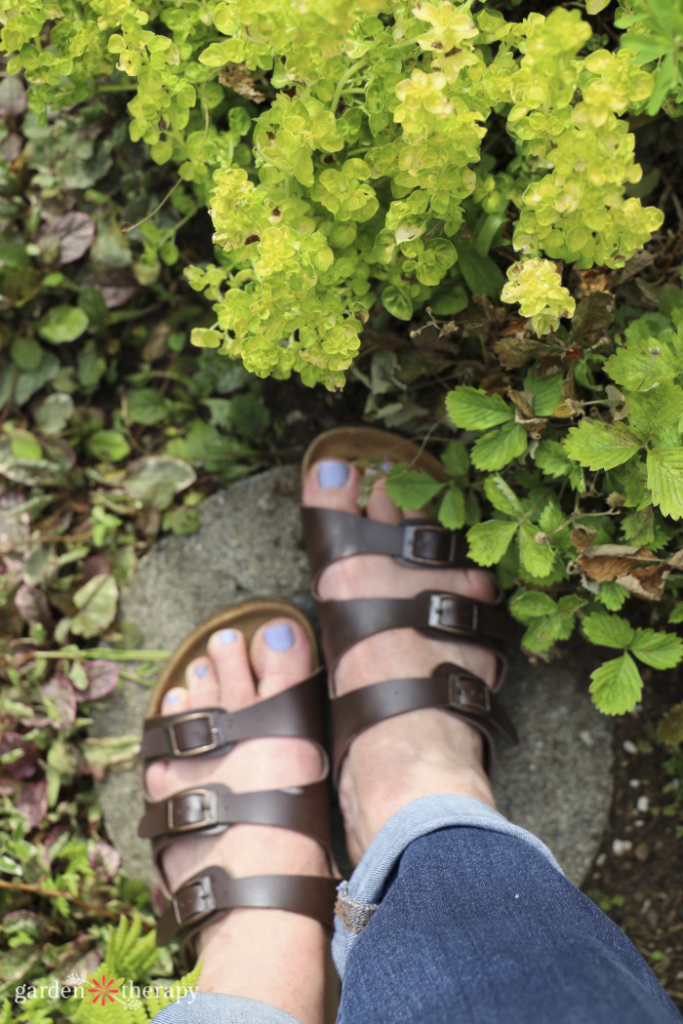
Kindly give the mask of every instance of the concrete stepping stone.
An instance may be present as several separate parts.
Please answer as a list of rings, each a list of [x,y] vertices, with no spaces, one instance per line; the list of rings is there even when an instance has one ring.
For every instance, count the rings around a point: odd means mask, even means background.
[[[308,565],[302,546],[299,513],[299,468],[290,466],[270,470],[238,482],[207,499],[200,508],[200,529],[191,536],[162,538],[142,560],[122,600],[122,619],[135,623],[142,632],[142,648],[171,650],[200,622],[231,604],[255,597],[272,596],[290,599],[313,616]],[[610,720],[596,711],[586,691],[586,680],[569,661],[531,667],[524,656],[515,652],[502,699],[520,734],[520,746],[512,748],[501,743],[494,773],[494,788],[500,809],[507,817],[541,837],[552,849],[569,878],[580,886],[592,863],[608,821],[612,792],[612,728]],[[140,768],[112,770],[99,790],[109,837],[121,854],[124,869],[132,876],[154,883],[148,844],[136,837],[137,822],[142,812]],[[97,736],[115,736],[140,731],[149,699],[149,689],[125,680],[97,712],[92,732]]]

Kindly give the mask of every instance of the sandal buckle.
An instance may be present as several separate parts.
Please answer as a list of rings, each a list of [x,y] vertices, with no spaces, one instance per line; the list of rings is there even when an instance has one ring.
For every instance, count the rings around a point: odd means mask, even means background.
[[[212,713],[198,711],[182,715],[182,720],[169,723],[167,727],[173,755],[178,758],[190,757],[215,750],[219,744],[219,733],[216,720],[216,716]],[[203,720],[207,723],[207,734],[210,738],[206,743],[189,747],[182,747],[179,742],[176,730],[181,726],[191,721]]]
[[[218,802],[216,793],[211,790],[201,789],[187,790],[172,797],[167,802],[167,829],[176,833],[192,831],[214,826],[218,823]],[[188,805],[184,802],[186,798],[199,798],[199,804],[197,809],[202,817],[190,817]],[[190,805],[193,811],[197,805]]]
[[[476,603],[467,604],[450,594],[431,594],[430,598],[428,620],[428,625],[433,628],[458,635],[465,635],[475,633],[477,629],[479,609]]]
[[[457,542],[456,534],[437,525],[403,525],[403,546],[401,558],[420,565],[438,566],[450,564],[455,561]],[[439,548],[444,547],[443,542],[447,542],[447,550],[441,550],[436,554],[429,554],[425,553],[423,541],[429,539],[429,535],[436,538]]]
[[[174,894],[171,900],[174,916],[178,926],[184,928],[192,924],[217,908],[210,877],[204,876],[191,882],[184,886]]]
[[[475,715],[488,716],[491,712],[491,693],[489,688],[483,681],[471,676],[463,675],[456,673],[450,673],[448,677],[449,699],[449,704],[454,707],[459,707]]]

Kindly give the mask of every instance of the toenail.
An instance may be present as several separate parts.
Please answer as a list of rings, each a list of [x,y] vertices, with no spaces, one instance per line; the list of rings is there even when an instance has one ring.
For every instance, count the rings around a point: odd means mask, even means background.
[[[237,637],[237,631],[230,629],[225,629],[219,632],[219,640],[221,644],[231,644],[235,642]]]
[[[172,690],[167,693],[164,697],[164,704],[170,705],[178,703],[179,699],[179,694]]]
[[[207,665],[203,664],[194,667],[194,671],[196,676],[201,678],[207,675],[209,670]]]
[[[349,477],[349,468],[346,463],[338,461],[325,461],[320,463],[318,470],[318,479],[320,486],[326,489],[338,488],[345,485]]]
[[[387,473],[391,470],[392,466],[391,462],[387,460],[384,460],[381,464],[381,468],[383,472]]]
[[[268,627],[264,631],[264,638],[267,645],[272,651],[284,651],[291,648],[294,642],[294,632],[289,624],[280,624]]]

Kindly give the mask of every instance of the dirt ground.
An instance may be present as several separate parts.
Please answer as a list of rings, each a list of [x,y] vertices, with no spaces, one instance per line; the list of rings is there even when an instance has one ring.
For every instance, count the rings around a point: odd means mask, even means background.
[[[660,673],[644,691],[642,707],[632,714],[616,719],[614,744],[614,795],[609,826],[594,865],[584,884],[584,889],[628,935],[644,956],[679,1008],[683,1010],[683,782],[683,753],[677,753],[677,780],[666,771],[664,765],[673,750],[656,744],[655,731],[661,714],[681,699],[681,679],[674,673],[667,677]]]

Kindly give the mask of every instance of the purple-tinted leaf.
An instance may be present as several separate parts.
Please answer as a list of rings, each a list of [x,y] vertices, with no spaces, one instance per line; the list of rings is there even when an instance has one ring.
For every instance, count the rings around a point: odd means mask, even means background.
[[[76,717],[77,701],[76,693],[69,680],[64,673],[58,672],[42,687],[42,694],[44,698],[50,698],[56,706],[59,728],[64,729],[73,723]]]
[[[110,562],[104,554],[99,553],[91,556],[86,559],[83,565],[82,578],[84,583],[93,577],[100,574],[110,574],[112,570]]]
[[[40,948],[30,952],[24,946],[13,950],[5,951],[0,962],[0,980],[11,983],[20,981],[28,975],[31,968],[40,956]]]
[[[23,149],[24,141],[23,137],[15,132],[11,132],[0,144],[0,156],[10,164],[18,159]]]
[[[95,869],[101,869],[98,873],[102,873],[106,880],[112,879],[120,867],[121,861],[121,857],[117,850],[112,846],[104,842],[97,842],[89,854],[89,862],[91,867]]]
[[[92,246],[96,233],[96,226],[94,221],[87,213],[72,211],[55,218],[42,226],[39,235],[39,244],[43,253],[51,256],[61,265],[72,263],[83,257]]]
[[[49,630],[53,627],[53,620],[49,605],[45,596],[38,588],[22,583],[15,596],[15,607],[22,620],[30,625],[39,623]]]
[[[47,813],[47,782],[44,778],[34,782],[27,783],[23,786],[16,806],[20,813],[24,815],[30,828],[37,827],[43,819]]]
[[[118,681],[118,668],[115,662],[97,659],[86,663],[85,670],[88,681],[88,686],[86,690],[76,694],[76,699],[79,703],[101,699],[113,691]]]
[[[5,731],[0,742],[0,756],[16,750],[22,750],[21,756],[11,762],[0,765],[0,770],[14,778],[21,779],[28,779],[34,776],[37,768],[38,754],[38,749],[35,743],[24,739],[21,734],[11,731]]]
[[[101,294],[107,308],[112,309],[122,306],[141,290],[132,272],[125,268],[111,268],[85,278],[84,285],[95,287]]]
[[[24,113],[27,107],[27,101],[26,90],[23,83],[19,77],[7,75],[0,83],[0,117],[15,117]]]
[[[9,551],[19,548],[28,542],[30,535],[30,514],[26,512],[17,514],[16,509],[25,502],[25,494],[18,490],[9,490],[5,493],[0,495],[0,551]]]
[[[7,934],[16,934],[21,931],[28,933],[31,937],[36,938],[39,936],[42,929],[42,921],[38,914],[32,911],[21,909],[4,914],[2,920],[2,925],[3,931]]]

